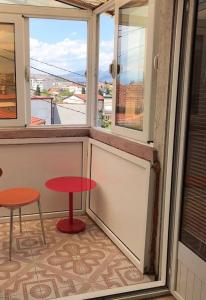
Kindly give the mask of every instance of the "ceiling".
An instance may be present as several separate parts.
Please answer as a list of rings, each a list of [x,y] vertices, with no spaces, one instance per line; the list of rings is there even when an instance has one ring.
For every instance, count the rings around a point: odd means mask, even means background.
[[[93,9],[108,1],[109,0],[56,0],[56,1],[72,5],[83,8],[89,9]]]

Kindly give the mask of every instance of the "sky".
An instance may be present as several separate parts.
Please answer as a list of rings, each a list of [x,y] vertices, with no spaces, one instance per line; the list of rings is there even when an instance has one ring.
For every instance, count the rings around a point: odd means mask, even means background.
[[[30,18],[30,58],[36,59],[40,61],[76,72],[84,72],[86,69],[87,45],[87,22],[83,21],[62,20],[46,19],[34,19]],[[113,58],[113,35],[114,21],[112,17],[102,15],[100,19],[100,57],[99,64],[102,71],[108,70],[108,67]],[[65,71],[31,60],[31,66],[59,75],[67,73]],[[36,73],[33,69],[32,73]]]

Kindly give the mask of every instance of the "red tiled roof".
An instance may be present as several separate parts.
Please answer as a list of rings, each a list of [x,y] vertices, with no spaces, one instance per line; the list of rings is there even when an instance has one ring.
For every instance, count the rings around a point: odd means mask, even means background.
[[[46,121],[43,119],[35,117],[32,117],[31,120],[31,125],[45,125]]]
[[[16,99],[16,94],[5,94],[7,95],[0,94],[0,100],[11,100]]]
[[[74,94],[73,96],[77,97],[84,101],[88,100],[87,99],[87,95],[85,94]],[[102,95],[98,95],[98,101],[104,101],[104,97]]]
[[[14,112],[3,109],[0,109],[0,119],[16,119],[16,113]],[[31,125],[45,125],[45,120],[40,118],[34,117],[32,117],[31,120]]]
[[[16,117],[16,113],[14,112],[3,109],[0,109],[0,119],[15,119]]]

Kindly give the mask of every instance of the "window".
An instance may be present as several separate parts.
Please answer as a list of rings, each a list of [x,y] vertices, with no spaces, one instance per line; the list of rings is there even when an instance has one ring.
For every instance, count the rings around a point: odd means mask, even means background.
[[[22,31],[23,25],[21,17],[6,15],[1,15],[0,18],[0,126],[17,125],[24,125],[24,108],[25,90],[24,81],[20,80],[19,73],[24,79],[23,58],[23,50],[21,41],[22,39]]]
[[[203,10],[200,2],[198,6],[198,11],[196,32],[194,40],[194,51],[192,65],[191,89],[189,99],[189,114],[187,136],[186,158],[185,163],[185,170],[183,186],[183,201],[182,222],[180,232],[180,241],[184,244],[204,260],[206,262],[206,185],[205,187],[206,171],[205,153],[206,143],[206,90],[205,85],[206,77],[206,73],[205,69],[206,63],[204,54],[206,50],[206,22],[205,7]]]
[[[75,7],[67,4],[66,4],[53,0],[0,0],[0,4],[8,4],[15,5],[13,4],[20,5],[27,5],[44,6],[52,7],[67,8],[73,8]]]
[[[125,135],[129,137],[147,141],[152,139],[152,126],[153,124],[151,111],[154,104],[154,95],[155,83],[153,63],[155,52],[155,38],[154,34],[155,28],[155,1],[145,0],[143,1],[138,0],[134,1],[124,1],[124,5],[116,6],[116,40],[115,44],[116,50],[115,59],[116,61],[114,65],[115,70],[113,120],[113,131],[120,134]]]
[[[109,66],[112,62],[114,57],[114,9],[110,9],[110,10],[106,12],[99,15],[99,59],[98,63],[99,69],[98,75],[97,92],[97,126],[99,126],[106,129],[111,130],[112,116],[112,106],[113,84],[113,79],[109,71]]]
[[[2,47],[0,49],[0,63],[1,67],[0,80],[0,119],[17,119],[17,105],[16,82],[16,74],[15,51],[15,25],[6,23],[0,23],[1,43]]]
[[[43,19],[29,19],[30,37],[30,86],[31,108],[31,115],[30,124],[33,125],[87,125],[87,81],[86,77],[87,63],[87,21]]]

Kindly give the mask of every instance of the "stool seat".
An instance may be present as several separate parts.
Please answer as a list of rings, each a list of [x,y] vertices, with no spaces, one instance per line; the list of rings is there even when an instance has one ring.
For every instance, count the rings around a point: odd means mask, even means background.
[[[37,201],[40,199],[40,195],[39,191],[36,190],[31,188],[11,188],[13,189],[8,189],[0,191],[0,206],[9,207],[17,207],[26,205]]]

